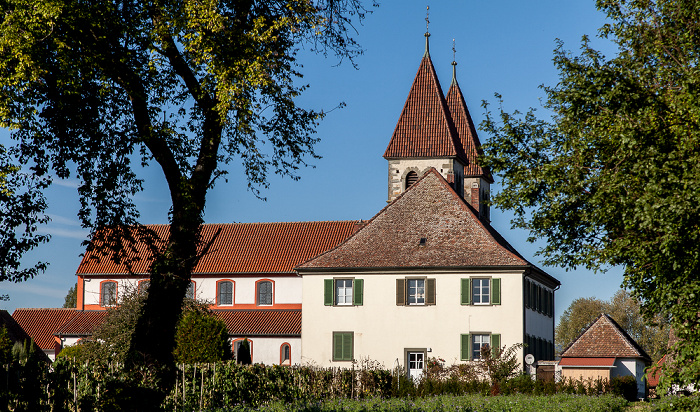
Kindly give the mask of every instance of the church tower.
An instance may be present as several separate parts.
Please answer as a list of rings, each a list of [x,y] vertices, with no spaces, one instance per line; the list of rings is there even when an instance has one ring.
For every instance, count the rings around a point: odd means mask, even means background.
[[[383,157],[388,160],[388,202],[392,201],[433,166],[452,185],[453,189],[471,205],[483,220],[489,221],[489,209],[486,203],[489,197],[490,184],[494,182],[490,173],[478,165],[477,160],[481,151],[478,137],[463,96],[456,80],[456,62],[453,61],[453,79],[446,98],[444,96],[429,54],[429,33],[426,33],[426,48],[417,73],[391,139]]]

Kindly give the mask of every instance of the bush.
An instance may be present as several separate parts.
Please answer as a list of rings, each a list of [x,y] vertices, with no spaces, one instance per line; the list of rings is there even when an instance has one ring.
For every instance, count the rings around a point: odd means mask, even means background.
[[[637,387],[637,383],[635,377],[628,375],[629,376],[617,377],[613,377],[610,382],[610,391],[615,395],[621,396],[630,401],[636,401],[638,392]]]
[[[179,322],[175,338],[176,344],[173,354],[178,363],[205,363],[231,359],[231,351],[228,339],[228,332],[225,322],[208,311],[200,309],[187,309]]]

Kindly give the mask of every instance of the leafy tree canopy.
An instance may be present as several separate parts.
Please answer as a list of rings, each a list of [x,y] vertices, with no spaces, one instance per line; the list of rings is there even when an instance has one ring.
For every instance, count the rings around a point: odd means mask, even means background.
[[[559,82],[554,86],[544,87],[547,97],[543,107],[551,113],[550,119],[539,118],[532,108],[524,115],[502,111],[496,117],[490,111],[481,127],[493,137],[485,147],[485,164],[503,177],[504,189],[492,199],[496,206],[515,211],[514,225],[530,231],[531,239],[544,238],[548,243],[540,252],[546,264],[573,269],[580,266],[600,271],[610,265],[621,265],[625,267],[624,284],[641,303],[644,313],[650,316],[660,313],[669,316],[680,340],[676,346],[678,370],[665,377],[685,382],[700,381],[700,221],[700,76],[700,2],[691,0],[597,0],[597,7],[608,15],[609,22],[599,32],[600,36],[615,43],[619,49],[614,57],[607,57],[590,47],[588,38],[584,37],[579,55],[566,52],[561,43],[555,51],[554,62],[559,72]]]
[[[227,170],[225,165],[232,161],[242,162],[250,188],[256,193],[266,186],[269,172],[298,178],[296,171],[310,158],[316,158],[314,131],[324,112],[298,107],[295,101],[305,88],[296,55],[301,46],[351,60],[362,51],[352,37],[354,25],[365,17],[366,10],[359,0],[160,0],[156,1],[0,0],[0,126],[11,129],[16,144],[7,150],[35,180],[51,176],[67,179],[73,172],[79,180],[80,220],[93,231],[90,247],[109,248],[115,261],[129,261],[138,257],[135,241],[149,245],[152,253],[150,290],[128,346],[127,369],[135,370],[138,362],[152,365],[160,375],[161,400],[174,382],[172,351],[176,327],[191,271],[212,240],[199,238],[207,191]],[[132,199],[143,186],[131,163],[159,166],[171,194],[170,233],[165,240],[138,223],[139,213]],[[16,264],[17,256],[43,239],[35,237],[37,220],[4,223],[0,240],[10,239],[17,245],[0,257]],[[18,279],[34,275],[42,266],[13,276]],[[32,236],[12,238],[18,226]],[[18,204],[43,209],[40,200]],[[26,189],[30,184],[19,181],[17,185]]]
[[[65,296],[63,308],[76,308],[77,306],[77,282],[75,285],[70,288],[66,296]]]
[[[641,314],[641,307],[637,299],[621,288],[608,302],[595,298],[579,298],[573,301],[561,316],[555,331],[555,342],[558,354],[583,332],[601,313],[605,313],[612,317],[651,357],[653,362],[657,361],[668,351],[669,331],[669,321],[659,314],[648,320]]]

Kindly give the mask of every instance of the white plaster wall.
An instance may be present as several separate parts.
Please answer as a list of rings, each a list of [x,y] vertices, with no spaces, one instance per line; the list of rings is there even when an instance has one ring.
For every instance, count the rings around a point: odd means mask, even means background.
[[[127,278],[120,276],[113,276],[115,277],[87,278],[84,282],[84,305],[100,305],[100,286],[102,282],[108,280],[117,282],[117,298],[121,299],[126,292],[136,290],[139,281],[144,279]]]
[[[287,343],[290,345],[291,363],[292,365],[301,363],[301,338],[295,337],[284,337],[280,338],[274,337],[255,337],[247,339],[252,343],[252,361],[255,363],[262,363],[268,365],[280,365],[280,351],[282,343]]]
[[[615,367],[612,371],[612,377],[619,377],[631,375],[635,377],[637,384],[638,398],[644,398],[646,390],[645,386],[644,373],[646,366],[642,360],[634,358],[616,358],[614,365]]]
[[[404,348],[432,348],[429,357],[442,357],[448,364],[460,362],[460,335],[468,333],[501,333],[501,345],[510,345],[523,342],[522,271],[492,273],[458,273],[424,274],[429,278],[436,278],[436,306],[396,306],[396,279],[404,278],[410,274],[372,274],[354,273],[347,276],[364,280],[364,304],[360,306],[324,306],[323,280],[339,274],[303,275],[302,346],[302,362],[310,362],[323,366],[350,366],[349,362],[332,362],[332,332],[354,331],[354,358],[376,360],[388,367],[404,364]],[[477,277],[501,277],[501,305],[487,306],[460,305],[460,278]],[[422,276],[413,272],[410,276]]]

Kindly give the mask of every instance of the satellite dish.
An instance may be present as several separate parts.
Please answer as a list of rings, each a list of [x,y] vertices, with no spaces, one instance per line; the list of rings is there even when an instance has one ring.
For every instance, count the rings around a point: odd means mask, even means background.
[[[531,354],[527,354],[525,357],[525,362],[527,365],[531,365],[534,363],[535,359],[533,355]]]

